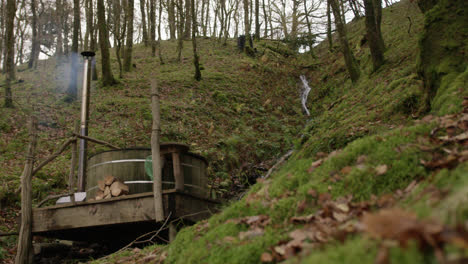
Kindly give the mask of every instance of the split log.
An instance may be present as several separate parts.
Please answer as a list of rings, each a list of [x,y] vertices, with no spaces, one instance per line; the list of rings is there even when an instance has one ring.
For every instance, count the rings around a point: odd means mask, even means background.
[[[98,182],[98,186],[99,190],[101,190],[103,192],[105,188],[106,185],[105,184],[104,180],[99,180]]]
[[[129,194],[129,187],[120,180],[110,175],[109,175],[104,178],[104,180],[99,180],[98,183],[98,189],[94,198],[96,200],[108,199],[114,197],[116,197],[124,195]]]
[[[105,177],[104,182],[106,186],[108,186],[112,185],[112,184],[116,179],[116,178],[110,175],[109,175]]]
[[[119,181],[114,181],[110,187],[110,191],[113,197],[115,197],[127,194],[129,193],[129,187],[123,183]]]
[[[104,192],[103,191],[104,197],[102,198],[106,199],[111,197],[110,188],[109,186],[106,186]]]
[[[102,200],[104,197],[104,191],[102,190],[98,190],[95,197],[95,200]]]

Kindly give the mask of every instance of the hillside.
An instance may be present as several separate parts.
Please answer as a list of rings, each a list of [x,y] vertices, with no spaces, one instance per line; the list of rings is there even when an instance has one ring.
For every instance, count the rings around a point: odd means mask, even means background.
[[[293,139],[298,136],[306,120],[301,110],[299,81],[293,61],[274,57],[266,64],[246,56],[238,51],[234,41],[228,41],[226,46],[216,40],[199,39],[203,70],[203,80],[195,83],[192,78],[191,42],[184,42],[183,59],[181,63],[176,62],[176,41],[163,41],[162,47],[165,64],[161,66],[158,59],[151,57],[151,49],[138,44],[134,49],[134,69],[119,80],[119,84],[112,87],[101,87],[99,81],[93,84],[90,109],[90,120],[89,135],[124,148],[149,146],[151,137],[150,80],[156,78],[161,94],[161,142],[178,142],[190,145],[191,151],[205,156],[210,162],[211,184],[218,198],[230,198],[251,185],[282,154],[293,147]],[[15,86],[14,94],[17,109],[0,108],[0,167],[0,202],[2,213],[0,220],[0,232],[6,232],[16,225],[15,219],[20,199],[18,190],[28,138],[26,126],[27,117],[32,110],[39,118],[38,160],[43,160],[57,150],[73,130],[74,123],[79,119],[80,102],[69,104],[64,101],[69,71],[65,63],[57,63],[54,57],[40,62],[37,70],[23,70],[27,65],[21,65],[18,75],[24,82]],[[33,203],[37,203],[48,195],[66,192],[71,155],[69,151],[39,172],[33,179]],[[14,248],[14,238],[0,238],[1,248]],[[106,148],[92,143],[90,147],[90,156]],[[113,56],[113,72],[118,75],[117,62]],[[0,257],[7,253],[0,251]]]
[[[297,139],[294,154],[281,168],[268,179],[260,179],[243,198],[224,207],[222,212],[192,227],[183,229],[169,246],[156,245],[142,250],[126,251],[94,263],[142,263],[146,260],[171,263],[379,263],[465,263],[467,247],[466,227],[468,168],[466,149],[466,117],[467,105],[466,72],[459,75],[460,82],[449,83],[452,90],[438,93],[430,114],[424,113],[423,84],[418,74],[418,41],[423,31],[423,16],[413,3],[404,1],[384,10],[382,29],[387,46],[385,66],[373,74],[369,65],[370,56],[367,48],[360,45],[364,29],[363,19],[351,23],[348,27],[352,45],[364,73],[357,85],[352,85],[346,74],[342,56],[338,53],[329,54],[325,43],[320,44],[316,50],[317,60],[297,58],[306,66],[313,62],[314,67],[303,71],[308,77],[312,91],[308,103],[312,110],[302,137]]]
[[[362,71],[360,80],[354,84],[350,82],[335,35],[333,53],[324,41],[314,49],[314,56],[306,54],[283,55],[274,51],[287,50],[287,46],[277,41],[256,42],[258,57],[252,58],[238,51],[234,39],[225,44],[213,39],[199,39],[203,80],[198,82],[193,81],[191,43],[184,43],[183,62],[176,62],[176,42],[162,41],[164,64],[151,56],[150,48],[138,44],[134,49],[134,68],[113,87],[102,87],[98,82],[93,84],[89,135],[122,147],[149,146],[151,130],[149,79],[156,78],[161,92],[162,141],[174,141],[189,144],[194,152],[206,156],[210,162],[210,178],[217,197],[230,199],[219,212],[207,220],[181,230],[171,245],[156,245],[141,249],[126,250],[94,262],[99,263],[222,263],[344,263],[434,263],[447,260],[462,264],[467,257],[468,167],[466,142],[468,99],[466,64],[460,74],[449,74],[444,86],[432,101],[432,109],[427,112],[420,70],[420,40],[428,23],[413,1],[403,1],[383,10],[382,32],[386,45],[385,65],[376,72],[372,72],[368,45],[362,41],[365,29],[363,17],[347,25],[349,40]],[[14,227],[19,201],[18,189],[27,140],[26,119],[31,110],[40,118],[39,160],[50,155],[71,132],[79,114],[79,103],[65,103],[63,94],[69,69],[51,58],[40,62],[38,70],[22,70],[17,74],[24,82],[15,86],[16,110],[0,108],[0,209],[0,231],[7,232]],[[63,193],[67,186],[70,153],[43,169],[33,180],[34,204],[50,194]],[[311,115],[307,116],[301,111],[299,75],[305,75],[312,89],[307,102]],[[0,260],[8,260],[15,254],[14,237],[0,238]],[[260,178],[290,149],[294,149],[292,156],[267,179]],[[117,76],[117,62],[112,50],[112,68]],[[101,147],[92,146],[91,154],[101,151]]]

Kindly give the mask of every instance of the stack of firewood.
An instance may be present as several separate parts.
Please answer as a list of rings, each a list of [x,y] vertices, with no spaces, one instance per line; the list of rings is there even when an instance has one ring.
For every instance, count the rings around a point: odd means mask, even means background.
[[[99,189],[96,194],[95,199],[96,200],[108,199],[114,197],[125,195],[129,193],[129,187],[121,181],[118,179],[110,175],[108,175],[102,180],[98,181],[98,187]]]

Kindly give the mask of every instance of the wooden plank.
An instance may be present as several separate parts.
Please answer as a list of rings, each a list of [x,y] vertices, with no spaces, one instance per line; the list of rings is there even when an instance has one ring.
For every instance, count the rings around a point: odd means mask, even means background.
[[[78,202],[73,205],[60,205],[35,209],[33,212],[33,233],[38,234],[51,231],[69,230],[79,228],[106,226],[116,224],[124,224],[150,221],[154,221],[154,201],[152,192],[118,197],[105,200],[85,202]],[[165,190],[163,193],[164,208],[166,217],[171,211],[171,217],[176,218],[181,217],[194,222],[209,217],[219,202],[186,193],[181,193],[174,190]]]
[[[174,175],[175,185],[175,189],[180,191],[184,190],[184,179],[183,172],[181,168],[180,160],[180,156],[179,153],[174,152],[173,154],[172,152],[173,166]]]
[[[85,227],[91,227],[134,222],[154,220],[154,211],[153,196],[139,198],[115,201],[110,203],[88,204],[75,207],[67,207],[51,209],[33,212],[33,233],[38,233],[48,231],[62,230]]]
[[[110,199],[99,201],[93,201],[77,202],[74,204],[63,204],[45,207],[40,208],[36,208],[34,209],[35,213],[37,211],[54,209],[70,207],[77,207],[90,205],[95,204],[110,203],[122,200],[132,199],[139,198],[150,197],[152,196],[152,192],[144,192],[146,193],[141,193],[137,194],[129,195],[118,197],[114,197]],[[174,188],[169,190],[165,190],[164,189],[163,194],[167,194],[174,193],[176,192]]]

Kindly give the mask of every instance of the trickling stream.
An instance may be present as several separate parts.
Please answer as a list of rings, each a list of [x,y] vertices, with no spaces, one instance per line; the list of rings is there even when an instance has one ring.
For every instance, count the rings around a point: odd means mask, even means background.
[[[308,84],[308,82],[305,76],[304,75],[300,75],[300,78],[302,82],[302,86],[301,103],[303,108],[307,115],[308,116],[310,116],[310,113],[306,105],[308,95],[311,89]]]

